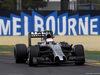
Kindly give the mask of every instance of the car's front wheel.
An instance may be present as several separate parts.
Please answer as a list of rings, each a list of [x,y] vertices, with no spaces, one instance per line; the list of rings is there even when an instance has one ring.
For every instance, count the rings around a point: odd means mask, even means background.
[[[77,58],[81,58],[82,59],[78,59],[75,64],[78,65],[84,65],[85,61],[85,56],[84,49],[83,45],[75,45],[74,48],[74,54]]]
[[[28,62],[29,66],[37,66],[38,64],[37,58],[39,54],[39,47],[37,46],[30,46],[29,49],[28,58]]]
[[[14,54],[15,62],[18,63],[25,63],[27,59],[27,48],[25,44],[16,44],[14,50]]]

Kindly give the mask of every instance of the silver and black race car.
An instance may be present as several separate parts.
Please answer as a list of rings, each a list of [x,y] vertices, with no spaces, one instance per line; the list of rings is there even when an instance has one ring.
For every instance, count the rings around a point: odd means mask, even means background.
[[[59,42],[56,42],[53,40],[54,36],[52,31],[43,31],[39,32],[29,32],[28,37],[28,42],[29,47],[27,48],[25,44],[16,44],[14,50],[14,54],[15,62],[18,63],[28,63],[30,67],[31,66],[36,66],[40,64],[48,64],[52,63],[56,64],[60,64],[75,63],[77,65],[84,65],[85,61],[85,57],[84,48],[82,45],[77,45],[73,46],[71,43],[71,45],[66,42],[62,41],[58,43]],[[38,42],[37,45],[31,45],[31,38],[41,38],[41,42]]]

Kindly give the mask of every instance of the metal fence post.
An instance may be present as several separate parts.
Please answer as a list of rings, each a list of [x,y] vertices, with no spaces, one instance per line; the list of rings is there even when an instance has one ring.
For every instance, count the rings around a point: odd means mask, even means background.
[[[21,10],[22,9],[21,6],[21,0],[17,0],[17,10]]]

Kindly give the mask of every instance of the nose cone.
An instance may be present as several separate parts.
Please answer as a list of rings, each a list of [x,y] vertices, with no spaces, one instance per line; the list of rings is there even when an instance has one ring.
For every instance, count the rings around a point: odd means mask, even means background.
[[[66,57],[62,56],[56,56],[55,58],[55,62],[65,62],[66,61]]]

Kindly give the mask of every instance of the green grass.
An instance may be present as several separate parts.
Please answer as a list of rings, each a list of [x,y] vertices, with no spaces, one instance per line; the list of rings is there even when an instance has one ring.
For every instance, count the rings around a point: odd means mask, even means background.
[[[0,49],[14,49],[14,45],[0,45]]]
[[[100,55],[100,51],[85,51],[85,54],[94,55]]]

